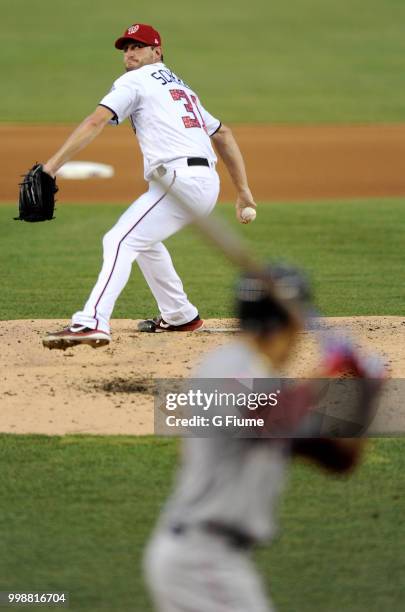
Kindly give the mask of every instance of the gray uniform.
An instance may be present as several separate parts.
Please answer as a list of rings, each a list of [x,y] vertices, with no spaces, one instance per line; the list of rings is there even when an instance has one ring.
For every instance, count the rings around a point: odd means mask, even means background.
[[[270,540],[275,531],[275,508],[283,487],[288,454],[284,441],[226,437],[225,431],[223,437],[187,438],[183,440],[183,459],[175,490],[163,513],[145,556],[146,577],[157,608],[161,612],[267,612],[271,609],[248,553],[253,544]],[[209,354],[195,374],[194,378],[260,378],[273,376],[269,366],[244,340],[238,340]]]

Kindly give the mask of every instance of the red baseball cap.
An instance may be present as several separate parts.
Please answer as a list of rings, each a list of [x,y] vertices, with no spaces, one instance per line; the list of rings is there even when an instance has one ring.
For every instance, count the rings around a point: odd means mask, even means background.
[[[115,42],[115,48],[122,50],[129,40],[139,41],[152,46],[161,46],[162,43],[160,34],[152,26],[145,24],[134,24],[129,27],[125,31],[122,37],[118,38]]]

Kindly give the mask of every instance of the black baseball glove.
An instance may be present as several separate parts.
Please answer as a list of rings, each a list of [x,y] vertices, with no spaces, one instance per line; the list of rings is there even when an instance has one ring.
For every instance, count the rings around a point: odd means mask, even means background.
[[[24,177],[23,181],[20,185],[19,198],[19,216],[14,219],[30,222],[37,222],[54,219],[55,195],[58,190],[56,180],[43,171],[43,164],[35,164]]]

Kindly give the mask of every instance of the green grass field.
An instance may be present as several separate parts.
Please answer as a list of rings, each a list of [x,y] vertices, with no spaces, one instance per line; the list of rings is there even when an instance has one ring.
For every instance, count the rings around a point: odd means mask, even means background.
[[[235,222],[232,205],[217,206],[218,214],[226,218],[248,241],[261,258],[283,258],[301,265],[311,273],[315,288],[317,304],[325,315],[405,315],[405,269],[402,252],[403,238],[404,202],[398,199],[268,204],[261,205],[257,221],[249,226],[241,226]],[[0,206],[0,238],[3,249],[3,291],[0,295],[0,319],[37,318],[66,318],[82,306],[97,277],[101,260],[101,237],[115,222],[122,210],[123,206],[61,205],[57,211],[57,219],[51,222],[31,225],[12,221],[16,207]],[[192,230],[187,229],[166,241],[190,297],[199,306],[204,317],[226,317],[232,315],[231,290],[234,279],[234,269]],[[152,315],[156,308],[147,286],[135,263],[133,275],[117,304],[114,316],[120,318],[138,318]],[[205,273],[201,274],[202,261]]]
[[[0,557],[0,589],[69,590],[72,610],[152,611],[141,577],[141,554],[161,506],[170,489],[178,450],[178,442],[151,438],[0,436],[0,531],[3,551]],[[295,465],[281,511],[281,539],[257,554],[257,561],[280,611],[364,612],[403,611],[405,604],[404,500],[400,489],[405,467],[404,440],[375,440],[366,462],[352,480],[331,479],[302,465]],[[402,255],[403,201],[389,199],[339,202],[262,205],[257,221],[248,227],[234,225],[261,257],[277,255],[305,266],[311,271],[320,308],[328,315],[403,314],[405,277]],[[0,206],[0,237],[3,247],[3,291],[0,298],[0,311],[2,319],[67,317],[80,306],[95,279],[100,262],[100,239],[122,210],[122,206],[60,205],[56,222],[31,225],[11,221],[15,207]],[[191,297],[201,305],[204,316],[230,316],[230,291],[235,271],[190,229],[167,241]],[[134,275],[115,309],[117,317],[139,317],[156,312],[147,288],[135,266]],[[233,206],[219,206],[218,214],[233,222]]]
[[[0,448],[2,500],[0,514],[2,549],[0,557],[0,590],[20,589],[69,591],[71,610],[152,611],[142,581],[141,564],[142,551],[154,524],[156,516],[170,489],[178,452],[176,442],[149,438],[0,436]],[[294,466],[287,493],[281,506],[281,536],[273,545],[257,554],[258,565],[280,611],[365,612],[400,612],[404,609],[405,533],[403,492],[398,489],[405,469],[404,443],[398,440],[375,440],[366,462],[350,480],[332,479],[299,464]]]
[[[0,121],[61,122],[77,121],[92,110],[122,71],[121,57],[112,44],[128,25],[137,21],[153,23],[161,32],[164,40],[166,63],[194,87],[207,107],[226,122],[356,122],[403,121],[405,108],[405,82],[403,75],[405,3],[401,0],[289,0],[251,0],[248,5],[242,0],[220,3],[215,0],[205,0],[203,5],[191,5],[188,0],[150,2],[146,0],[121,0],[116,7],[107,0],[84,0],[28,2],[24,0],[3,1],[4,7],[0,24],[0,70],[3,75],[3,86],[0,101]]]

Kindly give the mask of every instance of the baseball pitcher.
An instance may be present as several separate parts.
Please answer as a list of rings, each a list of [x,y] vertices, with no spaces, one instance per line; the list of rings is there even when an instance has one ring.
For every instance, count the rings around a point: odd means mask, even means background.
[[[144,175],[150,189],[131,205],[114,226],[103,238],[103,264],[97,281],[83,309],[73,315],[70,325],[60,331],[47,334],[43,341],[46,347],[61,349],[81,344],[88,344],[95,347],[110,343],[110,320],[116,300],[129,279],[132,263],[136,260],[155,298],[160,315],[140,323],[139,330],[148,332],[195,331],[203,325],[196,306],[189,301],[163,241],[184,227],[195,217],[209,215],[216,203],[220,187],[213,144],[226,165],[237,192],[236,207],[237,219],[242,223],[248,223],[252,216],[243,214],[244,209],[256,207],[249,187],[242,155],[229,127],[224,126],[204,108],[196,92],[163,63],[162,42],[160,35],[152,26],[138,23],[130,26],[115,43],[115,47],[123,52],[126,73],[115,81],[110,92],[102,99],[94,112],[82,122],[57,152],[40,168],[35,168],[35,176],[41,176],[41,171],[54,178],[58,169],[99,135],[107,124],[118,125],[128,117],[140,145],[144,160]],[[185,200],[189,206],[181,206],[180,202]]]

